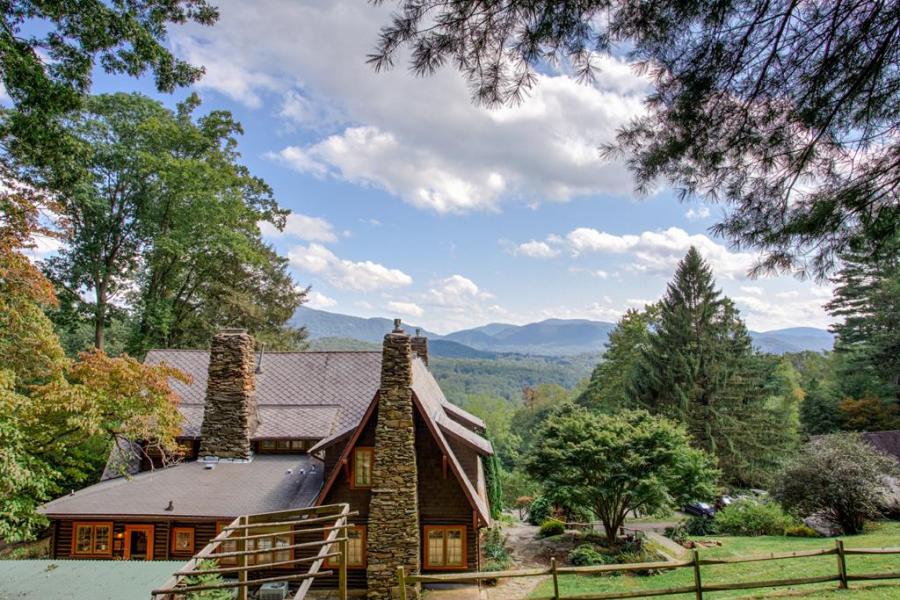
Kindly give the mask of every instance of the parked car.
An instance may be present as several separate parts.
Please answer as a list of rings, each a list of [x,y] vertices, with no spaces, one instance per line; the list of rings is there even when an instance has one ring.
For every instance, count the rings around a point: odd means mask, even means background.
[[[715,510],[718,511],[723,509],[733,503],[737,499],[729,495],[723,495],[716,500],[715,506]]]
[[[708,503],[696,501],[687,504],[683,508],[683,512],[692,515],[712,518],[715,514],[715,508]]]

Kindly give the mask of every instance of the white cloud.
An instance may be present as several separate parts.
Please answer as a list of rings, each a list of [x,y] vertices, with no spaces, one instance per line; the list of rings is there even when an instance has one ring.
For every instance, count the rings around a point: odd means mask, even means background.
[[[337,305],[337,300],[334,299],[322,293],[313,290],[309,292],[307,299],[306,306],[316,309],[325,309],[333,307]]]
[[[37,235],[32,238],[34,246],[23,251],[23,254],[33,261],[45,260],[53,255],[63,247],[64,243],[61,239],[44,235]]]
[[[752,329],[762,331],[787,327],[806,326],[825,328],[833,321],[822,307],[827,300],[813,291],[817,288],[813,288],[806,294],[797,293],[786,296],[777,293],[778,298],[770,301],[764,297],[754,296],[736,296],[732,297],[748,326]]]
[[[692,235],[677,227],[671,227],[662,231],[646,231],[638,235],[615,235],[590,228],[576,228],[565,237],[574,256],[590,253],[621,254],[632,254],[636,260],[633,267],[639,271],[648,271],[662,273],[670,273],[687,252],[691,246],[695,246],[701,254],[710,264],[716,276],[731,278],[744,278],[756,260],[756,256],[752,254],[732,251],[702,234]]]
[[[688,210],[685,214],[685,216],[687,219],[692,221],[701,220],[709,217],[711,213],[709,208],[705,206],[702,206],[696,209],[692,208]]]
[[[551,247],[548,243],[534,240],[520,244],[513,249],[513,254],[535,258],[550,258],[558,256],[560,252],[557,248]]]
[[[749,294],[757,295],[761,295],[765,292],[761,287],[757,286],[741,286],[739,289],[743,292]]]
[[[390,301],[387,306],[389,310],[400,315],[416,317],[420,317],[424,314],[425,310],[416,304],[411,302]]]
[[[350,1],[299,3],[286,0],[261,0],[253,3],[223,0],[220,4],[221,18],[214,29],[190,25],[173,30],[172,41],[180,54],[208,69],[199,86],[219,91],[250,106],[259,106],[265,96],[277,97],[282,118],[315,129],[323,120],[332,124],[331,134],[287,145],[272,155],[298,171],[382,188],[415,206],[443,213],[495,210],[504,202],[514,200],[527,202],[564,201],[581,194],[632,195],[633,181],[622,161],[604,159],[597,150],[602,143],[612,140],[617,128],[644,110],[642,100],[650,84],[620,59],[601,57],[601,71],[595,85],[581,85],[564,73],[540,74],[533,94],[522,105],[493,111],[472,105],[466,82],[455,69],[445,67],[429,78],[416,78],[401,66],[386,73],[376,73],[364,61],[376,42],[378,26],[389,19],[391,7]]]
[[[270,238],[290,237],[313,242],[335,242],[337,238],[332,225],[324,219],[317,217],[312,217],[296,213],[292,213],[287,216],[284,229],[280,231],[270,223],[262,221],[258,224],[263,235]]]
[[[595,270],[578,267],[569,267],[569,272],[576,273],[585,273],[593,277],[604,280],[609,278],[609,274],[607,271],[600,269]]]
[[[411,285],[413,281],[411,277],[399,269],[389,268],[371,261],[356,262],[340,258],[319,243],[312,243],[307,246],[296,246],[289,251],[288,256],[291,265],[300,270],[320,276],[326,281],[338,289],[366,292],[381,289],[401,287]]]
[[[447,307],[464,307],[471,306],[473,302],[492,299],[493,294],[480,289],[473,281],[459,274],[455,274],[438,282],[436,286],[431,288],[424,296],[426,300],[438,306]]]

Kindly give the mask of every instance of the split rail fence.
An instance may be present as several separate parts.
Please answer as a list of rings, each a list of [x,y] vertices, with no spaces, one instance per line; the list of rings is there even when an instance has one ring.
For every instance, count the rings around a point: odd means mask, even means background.
[[[439,575],[407,575],[402,566],[397,568],[397,575],[401,600],[407,600],[407,586],[419,583],[477,583],[485,581],[525,577],[552,577],[553,595],[534,597],[534,600],[605,600],[675,595],[693,593],[697,600],[702,600],[704,593],[734,590],[743,590],[837,582],[840,589],[847,589],[849,582],[900,579],[900,572],[852,574],[848,573],[846,555],[900,555],[900,548],[863,548],[845,549],[841,540],[836,540],[835,548],[746,557],[702,558],[697,550],[693,550],[691,560],[671,561],[577,567],[558,567],[552,558],[550,568]],[[823,556],[836,555],[836,569],[834,574],[802,578],[710,584],[704,583],[701,570],[702,566],[794,559]],[[673,570],[682,568],[693,569],[693,585],[688,586],[562,596],[559,590],[559,574],[587,575],[654,570]]]
[[[150,592],[153,600],[184,600],[189,593],[221,589],[237,589],[239,600],[247,600],[250,590],[268,583],[301,581],[300,586],[293,596],[293,600],[303,600],[316,578],[335,575],[335,571],[321,569],[327,560],[332,566],[337,561],[338,589],[340,600],[347,600],[347,554],[349,518],[358,514],[350,511],[347,503],[243,516],[237,518],[228,525],[187,563],[161,588]],[[236,575],[238,580],[204,584],[188,583],[188,578],[215,574],[232,577]],[[202,568],[204,562],[225,558],[238,565],[212,568]],[[252,573],[277,571],[283,568],[288,569],[285,573],[250,579]],[[272,561],[248,561],[248,557],[260,555],[271,557]],[[298,542],[297,538],[307,539],[311,535],[322,537],[320,540]],[[290,560],[276,560],[278,554],[290,552]],[[290,536],[291,544],[279,544],[277,539]],[[314,551],[318,547],[316,555],[296,557],[296,555]],[[295,568],[308,565],[304,574]],[[258,533],[262,528],[271,530]]]

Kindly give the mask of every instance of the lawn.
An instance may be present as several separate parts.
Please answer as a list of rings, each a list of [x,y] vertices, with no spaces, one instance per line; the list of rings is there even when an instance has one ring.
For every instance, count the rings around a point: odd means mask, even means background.
[[[701,571],[703,582],[711,584],[799,578],[833,574],[837,572],[837,558],[832,555],[784,560],[705,566]],[[693,574],[691,568],[683,568],[651,576],[596,576],[564,575],[559,578],[561,596],[581,594],[688,586],[693,584]],[[894,585],[887,582],[851,583],[851,591],[836,592],[837,582],[814,585],[705,593],[703,598],[753,598],[777,595],[788,595],[807,598],[900,599],[900,581]],[[715,536],[701,539],[717,539],[723,546],[699,550],[702,556],[722,558],[830,548],[834,547],[835,539],[813,538],[797,538],[777,536],[749,537]],[[862,535],[844,537],[846,548],[900,547],[900,522],[887,522],[873,525],[870,531]],[[847,556],[848,574],[900,572],[900,555],[880,556]],[[552,584],[549,580],[542,583],[533,593],[533,597],[552,596]]]

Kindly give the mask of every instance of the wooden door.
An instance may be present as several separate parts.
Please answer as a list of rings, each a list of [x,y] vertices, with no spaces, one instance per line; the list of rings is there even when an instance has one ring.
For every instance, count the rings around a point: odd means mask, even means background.
[[[126,525],[124,533],[125,535],[124,558],[127,560],[153,560],[154,525]]]

